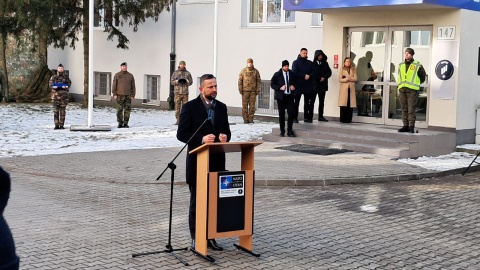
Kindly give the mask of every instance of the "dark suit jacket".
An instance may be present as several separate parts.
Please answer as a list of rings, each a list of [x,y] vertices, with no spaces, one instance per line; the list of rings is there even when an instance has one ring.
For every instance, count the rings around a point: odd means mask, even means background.
[[[275,72],[271,79],[271,88],[275,90],[274,94],[274,98],[277,100],[283,100],[284,94],[284,90],[279,89],[284,85],[285,85],[285,80],[283,74],[284,71],[281,68],[279,71]],[[288,71],[289,84],[294,86],[297,87],[297,81],[296,77],[290,68]],[[294,90],[292,92],[293,95],[297,90]]]
[[[177,133],[177,139],[185,143],[189,142],[187,150],[189,152],[202,145],[202,137],[209,134],[214,134],[216,137],[215,142],[219,142],[219,134],[222,133],[227,135],[227,141],[230,141],[231,137],[231,132],[229,126],[227,108],[225,104],[215,99],[214,116],[214,125],[208,119],[194,136],[195,131],[201,126],[208,117],[208,113],[205,107],[204,102],[199,94],[197,98],[186,103],[182,108],[179,119],[179,123]],[[190,185],[196,185],[197,161],[197,154],[187,154],[186,161],[186,182]],[[209,169],[211,171],[225,171],[225,153],[210,154]],[[191,137],[192,139],[188,142]]]

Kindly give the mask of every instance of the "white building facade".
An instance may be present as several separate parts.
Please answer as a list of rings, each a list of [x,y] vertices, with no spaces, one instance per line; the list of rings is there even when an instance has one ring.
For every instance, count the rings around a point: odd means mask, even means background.
[[[360,73],[366,61],[379,77],[373,82],[361,77],[357,85],[359,93],[366,84],[370,90],[362,97],[367,110],[365,114],[354,116],[354,122],[401,126],[401,113],[397,96],[396,81],[398,65],[403,61],[405,47],[411,47],[416,51],[414,58],[422,63],[429,78],[422,86],[417,110],[417,127],[450,131],[457,133],[457,144],[474,143],[477,135],[476,115],[480,105],[480,32],[475,30],[480,18],[480,0],[456,0],[448,1],[426,0],[340,0],[336,1],[298,0],[218,0],[218,62],[217,77],[219,89],[218,99],[228,104],[230,114],[241,114],[241,97],[238,92],[237,81],[240,70],[245,67],[247,58],[252,58],[262,77],[262,91],[258,98],[257,114],[277,116],[276,106],[269,81],[274,72],[281,68],[282,60],[294,61],[302,47],[308,48],[310,61],[315,50],[322,49],[328,56],[333,73],[325,101],[325,117],[336,120],[339,116],[338,99],[338,71],[345,57],[351,56]],[[120,70],[119,63],[128,62],[128,69],[136,78],[137,94],[134,104],[145,104],[167,109],[170,87],[170,67],[172,12],[163,12],[157,22],[150,21],[140,26],[137,33],[126,27],[121,28],[130,40],[129,50],[117,49],[115,41],[108,41],[102,27],[96,27],[94,34],[95,99],[110,101],[112,76]],[[190,88],[190,100],[198,95],[198,79],[202,74],[214,72],[214,0],[178,0],[176,6],[176,40],[175,44],[176,66],[180,60],[186,61],[187,68],[197,80]],[[83,96],[83,48],[80,43],[76,50],[68,48],[64,50],[50,49],[48,62],[51,68],[61,63],[69,70],[72,81],[72,95]],[[453,70],[447,79],[441,77],[446,69]]]
[[[240,114],[242,104],[237,84],[239,71],[245,67],[247,58],[253,58],[255,67],[259,70],[263,83],[262,93],[259,97],[257,113],[276,116],[275,103],[269,89],[271,76],[281,67],[282,60],[294,61],[302,47],[308,48],[311,56],[316,49],[320,49],[322,44],[322,26],[321,15],[302,12],[284,11],[282,0],[219,0],[218,9],[218,40],[217,79],[219,88],[218,99],[228,104],[230,114]],[[96,27],[94,33],[95,100],[111,100],[111,85],[114,74],[119,71],[121,62],[127,62],[129,71],[135,76],[137,92],[134,104],[148,104],[162,108],[168,108],[167,100],[169,96],[170,84],[170,67],[172,12],[163,11],[157,23],[149,21],[139,27],[138,32],[134,32],[128,27],[121,28],[129,39],[129,50],[116,49],[116,41],[108,41],[103,27]],[[214,29],[215,5],[213,0],[178,0],[176,6],[176,67],[179,61],[184,60],[187,68],[197,80],[190,88],[189,100],[198,96],[198,78],[205,73],[214,73]],[[71,93],[76,97],[83,96],[83,47],[80,43],[75,50],[68,48],[61,50],[50,48],[48,62],[50,67],[55,68],[58,63],[62,63],[69,71],[72,82]]]

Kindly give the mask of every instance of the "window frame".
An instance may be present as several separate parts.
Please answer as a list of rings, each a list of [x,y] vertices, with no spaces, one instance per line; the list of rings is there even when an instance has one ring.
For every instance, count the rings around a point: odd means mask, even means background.
[[[161,75],[147,74],[145,76],[145,104],[154,105],[160,105],[161,84]],[[156,90],[150,89],[153,85],[152,86],[152,81],[153,77],[157,79]],[[152,94],[155,90],[157,99],[152,99]]]
[[[103,100],[111,100],[111,96],[112,92],[111,93],[112,85],[112,73],[110,72],[102,72],[94,71],[94,99]],[[101,81],[98,81],[97,78],[100,80],[100,76],[102,75],[106,75],[107,76],[106,81],[106,93],[107,94],[103,95],[98,94],[100,93]]]
[[[262,9],[262,18],[267,18],[262,20],[262,22],[255,23],[250,21],[251,15],[251,9],[252,1],[256,1],[254,0],[244,0],[245,6],[244,13],[245,11],[244,22],[244,26],[251,28],[262,28],[267,27],[265,28],[278,27],[295,27],[296,21],[296,11],[288,11],[293,13],[293,22],[286,22],[286,12],[288,12],[284,10],[284,0],[280,1],[281,5],[280,9],[281,13],[281,17],[280,22],[268,22],[267,9]],[[263,6],[268,6],[268,1],[272,0],[257,0],[258,1],[262,1]]]

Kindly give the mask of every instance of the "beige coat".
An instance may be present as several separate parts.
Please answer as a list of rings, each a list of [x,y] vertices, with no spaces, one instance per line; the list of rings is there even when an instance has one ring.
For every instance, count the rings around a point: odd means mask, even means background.
[[[339,93],[338,106],[347,106],[348,92],[349,88],[350,90],[350,107],[353,108],[357,107],[356,102],[355,82],[357,81],[356,69],[352,67],[350,70],[350,75],[347,70],[341,69],[340,68],[339,76],[340,88]],[[346,82],[348,77],[350,77],[350,82]]]

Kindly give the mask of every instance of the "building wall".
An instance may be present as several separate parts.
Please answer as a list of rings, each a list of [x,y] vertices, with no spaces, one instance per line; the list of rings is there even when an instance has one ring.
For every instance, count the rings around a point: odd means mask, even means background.
[[[425,9],[417,10],[405,10],[399,9],[395,11],[376,11],[372,12],[356,11],[339,11],[329,14],[324,14],[324,36],[329,38],[323,44],[324,49],[330,56],[338,53],[340,69],[345,56],[346,48],[344,40],[346,34],[343,32],[349,27],[399,26],[417,25],[422,26],[432,26],[433,36],[434,41],[437,35],[436,30],[438,26],[456,25],[458,32],[459,24],[460,11],[451,9],[437,9],[429,10]],[[457,100],[439,100],[429,98],[429,126],[434,126],[452,128],[456,128],[456,120]],[[337,104],[339,84],[338,79],[338,70],[334,70],[326,100],[326,106],[325,111],[327,116],[339,116],[339,109]],[[434,64],[431,62],[426,71],[430,76],[434,76]]]
[[[315,50],[321,48],[323,28],[319,27],[311,27],[312,14],[304,12],[296,12],[296,21],[294,26],[276,27],[243,27],[245,20],[246,0],[235,1],[220,2],[218,14],[218,71],[217,75],[219,88],[218,99],[226,103],[230,107],[241,108],[241,100],[237,86],[238,75],[241,69],[246,66],[246,58],[253,58],[255,66],[259,71],[263,80],[269,80],[275,71],[281,68],[281,61],[286,59],[292,62],[297,56],[301,47],[309,48],[311,59]],[[150,21],[140,26],[138,32],[134,33],[127,27],[122,28],[130,39],[129,50],[116,49],[116,41],[106,41],[106,34],[101,29],[95,30],[94,70],[98,72],[111,72],[113,76],[118,71],[121,62],[127,62],[129,71],[135,75],[137,87],[137,99],[145,99],[146,95],[145,75],[161,75],[160,98],[162,102],[166,101],[169,93],[171,38],[171,12],[163,12],[157,23]],[[183,4],[179,1],[176,6],[177,12],[176,51],[177,61],[184,60],[193,77],[197,78],[206,73],[213,73],[213,36],[214,4]],[[49,48],[49,66],[54,67],[61,61],[69,70],[72,81],[72,93],[83,94],[83,47],[80,43],[75,51],[69,48],[64,51]],[[195,81],[190,90],[190,99],[195,98],[198,92],[198,86]]]

